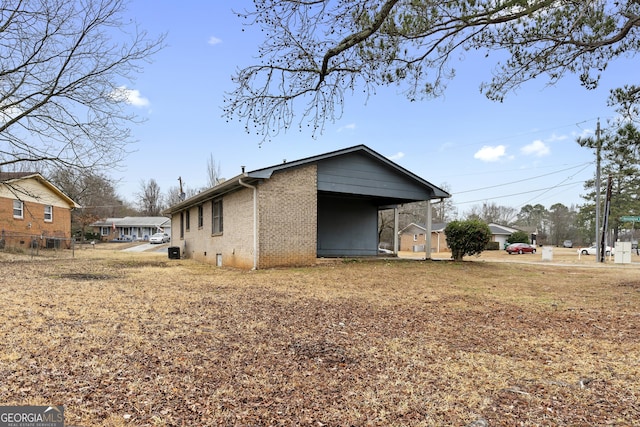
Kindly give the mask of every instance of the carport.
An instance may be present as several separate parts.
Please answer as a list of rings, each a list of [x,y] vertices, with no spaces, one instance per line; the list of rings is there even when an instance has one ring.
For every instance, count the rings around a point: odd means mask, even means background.
[[[431,200],[449,198],[450,194],[403,168],[386,158],[364,146],[359,146],[352,149],[342,150],[338,155],[330,153],[325,157],[317,160],[318,204],[317,257],[364,256],[373,256],[378,254],[378,211],[385,209],[395,209],[394,239],[394,252],[398,252],[398,207],[402,204],[421,201],[427,201],[427,236],[431,236]],[[430,258],[431,246],[425,244],[426,258]]]

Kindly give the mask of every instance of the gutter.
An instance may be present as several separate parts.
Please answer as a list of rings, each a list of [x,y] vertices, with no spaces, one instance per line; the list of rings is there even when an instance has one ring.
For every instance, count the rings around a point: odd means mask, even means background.
[[[253,266],[252,270],[257,270],[257,187],[243,182],[242,177],[238,178],[238,183],[244,187],[249,188],[253,190]]]

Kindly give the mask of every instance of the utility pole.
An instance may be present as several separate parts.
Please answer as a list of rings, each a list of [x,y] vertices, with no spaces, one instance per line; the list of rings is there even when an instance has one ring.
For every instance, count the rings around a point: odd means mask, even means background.
[[[612,176],[610,175],[608,179],[607,189],[605,203],[605,208],[603,225],[600,243],[599,241],[600,255],[599,262],[604,262],[606,251],[607,242],[606,235],[608,227],[608,223],[610,211],[610,207],[612,190]]]
[[[180,201],[184,201],[186,197],[186,195],[183,189],[183,184],[181,176],[178,177],[179,185],[179,195]]]
[[[601,262],[601,245],[597,243],[599,242],[600,226],[600,197],[601,175],[601,137],[600,122],[598,118],[596,132],[596,180],[595,184],[596,190],[595,222],[595,231],[596,253],[596,262]]]

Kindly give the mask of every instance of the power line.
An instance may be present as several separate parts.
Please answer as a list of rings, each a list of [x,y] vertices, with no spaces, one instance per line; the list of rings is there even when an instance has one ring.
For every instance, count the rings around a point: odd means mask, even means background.
[[[585,167],[578,171],[574,174],[568,177],[559,183],[556,187],[562,186],[562,184],[571,179],[591,165],[591,162],[588,162]],[[546,193],[551,190],[549,189],[532,199],[531,199],[521,205],[525,205],[530,203],[535,200],[535,199],[540,197]]]
[[[576,166],[555,171],[549,173],[523,179],[501,184],[498,184],[490,186],[468,190],[456,192],[455,194],[462,194],[489,189],[505,186],[527,181],[552,175],[581,167],[583,167],[580,171],[576,172],[576,174],[581,172],[588,166],[594,162],[588,162],[586,163],[582,163]],[[576,175],[575,174],[569,177],[570,178]]]
[[[481,202],[483,201],[496,199],[516,196],[533,193],[541,191],[550,190],[562,187],[572,186],[586,182],[587,181],[579,181],[577,182],[559,185],[556,185],[549,187],[538,189],[503,195],[492,197],[487,197],[480,199],[462,202],[454,202],[453,205],[459,205],[473,203]]]

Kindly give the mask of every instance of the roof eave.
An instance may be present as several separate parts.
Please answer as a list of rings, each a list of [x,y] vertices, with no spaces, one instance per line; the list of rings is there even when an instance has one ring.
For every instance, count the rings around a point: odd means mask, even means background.
[[[171,215],[202,203],[213,198],[221,196],[230,192],[245,188],[240,182],[242,180],[246,183],[251,183],[257,181],[259,178],[249,173],[245,173],[236,176],[198,194],[170,207],[162,212],[163,215]]]

